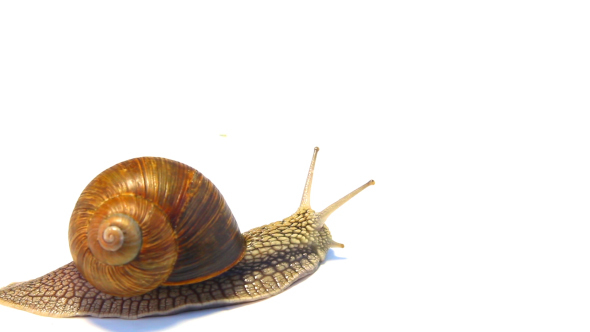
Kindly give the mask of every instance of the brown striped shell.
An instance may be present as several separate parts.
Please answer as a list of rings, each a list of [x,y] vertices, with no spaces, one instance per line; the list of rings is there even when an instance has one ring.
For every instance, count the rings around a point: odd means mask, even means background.
[[[161,285],[179,285],[197,282],[214,277],[226,271],[240,261],[245,251],[245,241],[231,212],[222,195],[212,182],[195,169],[178,162],[162,158],[145,157],[133,159],[117,164],[98,175],[83,191],[75,207],[70,221],[69,240],[73,260],[84,277],[100,290],[111,295],[126,297],[143,294]]]

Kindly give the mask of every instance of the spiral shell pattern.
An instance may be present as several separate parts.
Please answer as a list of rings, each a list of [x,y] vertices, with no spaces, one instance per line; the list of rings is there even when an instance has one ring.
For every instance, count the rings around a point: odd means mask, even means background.
[[[82,275],[101,291],[113,295],[127,297],[143,294],[161,285],[178,285],[201,281],[219,275],[233,266],[242,258],[245,250],[245,241],[227,204],[217,188],[198,171],[186,165],[167,159],[147,157],[132,159],[113,166],[96,177],[81,194],[71,217],[69,235],[69,241],[73,259]]]

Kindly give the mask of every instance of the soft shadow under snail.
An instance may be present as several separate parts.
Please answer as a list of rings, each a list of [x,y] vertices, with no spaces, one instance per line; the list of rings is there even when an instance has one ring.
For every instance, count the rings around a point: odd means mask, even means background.
[[[316,156],[319,149],[315,148],[300,206],[294,214],[282,220],[241,233],[231,212],[217,188],[198,171],[178,162],[166,159],[149,157],[132,159],[116,165],[99,174],[83,191],[75,207],[70,221],[69,242],[74,261],[44,276],[27,282],[13,283],[0,290],[0,303],[37,314],[56,317],[89,316],[133,319],[148,316],[162,315],[260,300],[278,294],[297,281],[315,272],[331,247],[344,247],[333,240],[325,222],[329,215],[351,198],[375,182],[370,181],[318,213],[310,208],[310,193]]]

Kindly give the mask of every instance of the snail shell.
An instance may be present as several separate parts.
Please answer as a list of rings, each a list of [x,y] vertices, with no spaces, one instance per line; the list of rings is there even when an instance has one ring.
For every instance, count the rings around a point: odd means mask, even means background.
[[[129,160],[118,164],[104,171],[91,181],[82,193],[75,207],[70,221],[69,242],[73,259],[80,273],[97,288],[108,294],[125,297],[143,294],[161,285],[180,285],[198,282],[219,275],[234,266],[243,257],[246,245],[236,221],[222,195],[212,182],[195,169],[178,162],[162,158],[143,157]]]

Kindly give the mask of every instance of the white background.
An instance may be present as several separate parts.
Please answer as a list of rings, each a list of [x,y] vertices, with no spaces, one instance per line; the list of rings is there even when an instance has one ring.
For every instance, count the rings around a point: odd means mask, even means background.
[[[320,147],[311,205],[318,211],[371,178],[377,182],[332,215],[328,223],[335,238],[347,247],[334,250],[316,274],[277,297],[248,305],[137,321],[47,318],[0,306],[0,330],[70,331],[91,330],[122,331],[126,330],[249,331],[271,329],[286,331],[343,330],[414,331],[588,331],[590,327],[590,119],[590,11],[585,1],[271,1],[156,2],[4,1],[0,4],[0,164],[1,198],[0,285],[35,278],[71,261],[66,235],[70,214],[80,192],[95,175],[120,161],[141,156],[163,156],[197,167],[221,189],[243,230],[288,217],[298,205],[314,145]]]

